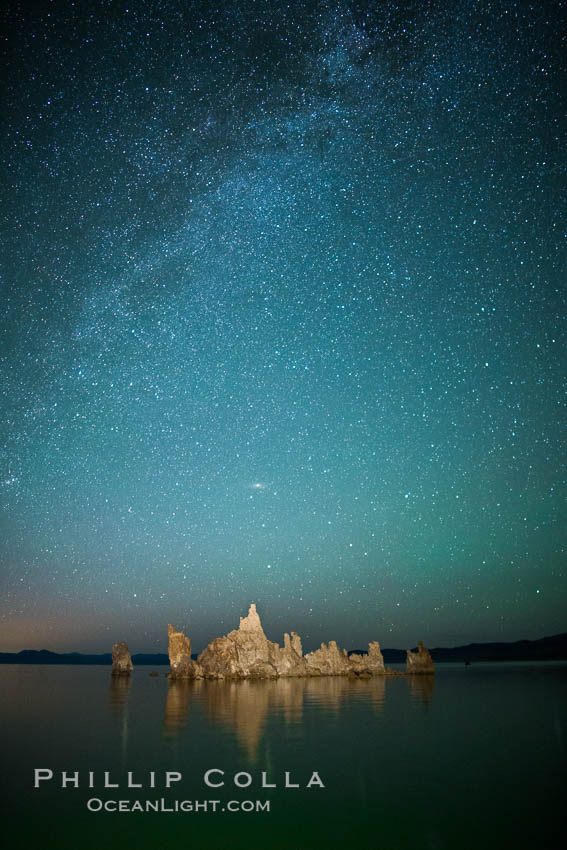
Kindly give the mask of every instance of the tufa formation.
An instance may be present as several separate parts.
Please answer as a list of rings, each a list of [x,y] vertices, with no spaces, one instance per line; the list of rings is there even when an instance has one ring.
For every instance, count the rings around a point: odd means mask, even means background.
[[[169,640],[168,651],[171,669],[170,678],[195,678],[197,674],[195,662],[191,658],[191,640],[181,632],[176,630],[172,625],[168,625],[168,634]]]
[[[191,646],[189,638],[169,625],[169,655],[171,668],[170,679],[270,679],[282,677],[346,676],[366,678],[376,675],[387,675],[379,643],[371,641],[367,654],[347,654],[346,649],[340,650],[335,641],[331,641],[313,652],[303,655],[301,639],[297,633],[284,633],[284,647],[268,640],[263,630],[255,604],[251,604],[248,615],[240,620],[239,628],[222,637],[215,638],[199,656],[195,662],[191,657]],[[433,664],[428,652],[420,642],[418,654],[408,653],[408,672],[433,673]]]
[[[429,650],[424,647],[423,643],[419,640],[418,645],[418,649],[415,653],[407,649],[406,672],[413,674],[429,674],[434,673],[434,664]]]
[[[133,665],[127,642],[116,642],[112,648],[112,666],[111,675],[130,675],[133,669]]]

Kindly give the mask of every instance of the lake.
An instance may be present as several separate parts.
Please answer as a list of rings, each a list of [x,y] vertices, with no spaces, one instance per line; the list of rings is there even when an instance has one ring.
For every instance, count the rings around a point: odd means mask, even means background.
[[[149,667],[137,667],[131,678],[111,678],[109,667],[2,665],[2,832],[10,848],[205,848],[262,848],[268,850],[326,850],[355,847],[381,850],[558,849],[564,834],[567,664],[541,662],[532,664],[438,665],[435,677],[402,677],[355,680],[337,678],[228,682],[169,682],[162,666],[154,678]],[[135,803],[160,805],[166,811],[132,811]],[[261,788],[262,774],[277,788]],[[194,810],[174,812],[176,802]],[[104,788],[104,773],[109,781],[120,788]],[[68,787],[62,788],[62,772],[67,772]],[[104,811],[117,806],[122,800],[124,811]],[[165,787],[165,772],[170,772],[170,788]],[[79,788],[71,787],[77,771]],[[212,786],[203,783],[207,770]]]

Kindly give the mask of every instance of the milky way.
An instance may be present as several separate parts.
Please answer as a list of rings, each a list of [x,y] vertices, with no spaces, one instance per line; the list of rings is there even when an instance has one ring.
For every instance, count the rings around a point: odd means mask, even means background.
[[[0,648],[107,650],[114,640],[127,639],[134,651],[165,648],[167,622],[188,630],[196,647],[233,626],[255,600],[269,637],[280,641],[283,628],[299,630],[308,649],[331,637],[352,648],[374,638],[392,646],[538,637],[565,629],[564,441],[565,196],[563,2],[312,3],[94,2],[12,5],[6,61],[0,384],[3,410],[0,456],[2,598]]]

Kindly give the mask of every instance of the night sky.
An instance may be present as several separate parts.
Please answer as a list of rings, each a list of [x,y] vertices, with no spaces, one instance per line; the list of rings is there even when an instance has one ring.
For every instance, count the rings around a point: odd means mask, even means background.
[[[464,0],[433,2],[197,1],[69,0],[62,2],[12,2],[5,16],[1,319],[0,532],[1,594],[0,650],[108,651],[115,640],[128,640],[132,652],[166,649],[168,621],[190,634],[195,649],[233,628],[254,600],[269,639],[281,641],[283,630],[298,630],[308,650],[332,638],[351,649],[377,638],[384,646],[435,645],[540,637],[565,630],[567,525],[564,512],[565,238],[565,2]]]

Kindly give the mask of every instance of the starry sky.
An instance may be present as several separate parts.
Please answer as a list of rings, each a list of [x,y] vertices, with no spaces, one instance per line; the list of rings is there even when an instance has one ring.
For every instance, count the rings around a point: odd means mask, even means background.
[[[115,640],[128,640],[132,652],[166,650],[168,621],[188,632],[196,650],[234,627],[255,600],[268,637],[281,642],[283,630],[298,630],[308,650],[330,638],[351,649],[377,638],[383,646],[440,645],[540,637],[566,630],[564,425],[565,295],[565,1],[488,0],[360,2],[304,0],[192,0],[13,1],[5,17],[0,322],[0,555],[1,575],[0,650],[108,651]]]

